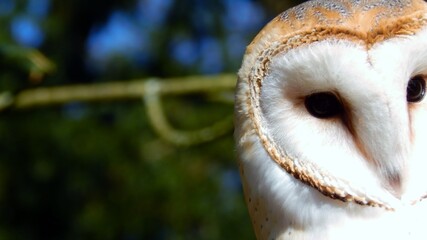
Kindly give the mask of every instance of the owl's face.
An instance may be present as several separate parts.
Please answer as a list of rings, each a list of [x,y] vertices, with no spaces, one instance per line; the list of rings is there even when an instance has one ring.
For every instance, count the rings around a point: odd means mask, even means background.
[[[349,239],[349,235],[356,239],[386,236],[385,231],[393,238],[408,239],[427,238],[427,232],[420,224],[423,216],[427,215],[427,200],[423,201],[427,194],[427,159],[425,155],[427,147],[427,102],[424,98],[427,78],[427,4],[423,1],[355,1],[312,1],[289,10],[279,16],[263,29],[248,48],[239,75],[236,96],[236,136],[242,180],[246,199],[257,237],[267,239],[287,236],[291,239]],[[372,229],[369,234],[359,229]]]

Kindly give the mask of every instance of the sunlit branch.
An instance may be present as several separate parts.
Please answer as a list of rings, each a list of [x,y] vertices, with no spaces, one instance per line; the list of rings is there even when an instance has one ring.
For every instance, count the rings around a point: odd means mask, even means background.
[[[163,107],[161,97],[165,95],[178,95],[196,93],[207,93],[208,99],[224,102],[232,102],[229,97],[236,84],[236,77],[233,73],[213,76],[196,76],[168,79],[157,79],[153,78],[122,82],[67,86],[49,87],[25,90],[14,96],[7,92],[0,93],[0,111],[8,108],[15,109],[23,109],[35,107],[39,107],[78,101],[99,101],[143,98],[146,107],[148,118],[153,128],[160,137],[176,145],[183,146],[188,146],[210,141],[231,131],[233,127],[232,116],[228,116],[209,126],[195,130],[181,130],[173,128],[165,116]],[[229,95],[223,93],[228,91]]]
[[[140,98],[146,91],[147,79],[107,83],[91,84],[65,86],[37,88],[25,90],[12,97],[8,92],[0,93],[0,111],[6,108],[21,109],[58,104],[62,104],[75,101],[104,101],[111,100],[134,99]],[[234,89],[237,77],[233,74],[223,74],[212,76],[196,76],[182,77],[163,79],[156,79],[159,85],[158,93],[161,95],[172,95],[187,94],[201,92],[211,92]]]
[[[160,95],[161,89],[161,82],[152,80],[152,81],[147,82],[143,99],[147,109],[147,114],[150,122],[154,130],[164,139],[176,145],[183,146],[188,146],[210,141],[227,133],[233,128],[233,120],[232,116],[228,116],[207,127],[196,130],[179,130],[172,127],[165,116]]]

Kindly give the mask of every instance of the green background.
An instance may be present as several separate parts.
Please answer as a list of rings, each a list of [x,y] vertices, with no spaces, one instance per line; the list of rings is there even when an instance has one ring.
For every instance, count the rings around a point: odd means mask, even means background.
[[[176,146],[160,138],[151,127],[142,101],[129,99],[121,101],[106,101],[94,103],[77,102],[26,109],[7,109],[0,112],[0,239],[221,239],[254,239],[240,184],[236,163],[232,132],[209,142],[187,147]],[[237,10],[226,9],[232,0],[171,0],[169,10],[156,12],[164,19],[150,28],[150,22],[136,26],[143,30],[150,29],[145,38],[149,53],[146,57],[122,55],[119,51],[93,61],[88,54],[88,41],[109,22],[113,14],[118,12],[137,20],[139,15],[134,12],[138,4],[145,4],[143,0],[48,0],[48,8],[41,15],[31,10],[34,0],[3,0],[0,4],[0,92],[15,94],[25,89],[60,85],[89,84],[153,77],[167,78],[179,76],[230,73],[237,72],[244,48],[266,22],[288,7],[296,5],[297,1],[248,1],[261,15],[255,25],[240,29],[230,28],[230,21],[246,14]],[[195,129],[209,125],[233,113],[233,104],[211,102],[202,93],[176,97],[164,97],[164,109],[173,126],[182,129]],[[23,16],[36,23],[43,37],[40,41],[20,40],[13,31],[13,23]],[[28,52],[37,48],[55,67],[46,70],[47,74],[28,75],[44,71],[28,63]],[[207,36],[220,48],[215,61],[199,53]],[[189,39],[197,44],[189,54],[184,45],[184,56],[174,55],[174,41]],[[237,34],[236,41],[231,48],[225,48],[229,34]],[[233,55],[228,52],[235,47],[239,52]]]

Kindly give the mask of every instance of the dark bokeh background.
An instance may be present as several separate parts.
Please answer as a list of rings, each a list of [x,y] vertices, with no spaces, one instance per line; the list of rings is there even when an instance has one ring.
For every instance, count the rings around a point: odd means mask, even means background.
[[[122,101],[95,103],[72,102],[59,106],[49,106],[23,110],[8,110],[0,113],[0,239],[255,239],[243,199],[233,149],[232,133],[210,142],[191,147],[178,147],[159,138],[151,128],[141,101]],[[246,46],[265,23],[283,10],[298,3],[299,1],[251,0],[0,0],[0,92],[16,93],[24,89],[54,85],[89,84],[138,78],[217,74],[237,71]],[[167,98],[165,105],[168,117],[178,127],[188,129],[203,126],[232,113],[233,105],[204,102],[197,96]],[[31,68],[22,56],[30,49],[37,49],[53,63],[54,68],[48,75],[30,74]]]

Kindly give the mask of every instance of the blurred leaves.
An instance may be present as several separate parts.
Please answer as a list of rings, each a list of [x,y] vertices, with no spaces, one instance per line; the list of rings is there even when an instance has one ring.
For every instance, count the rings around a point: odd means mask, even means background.
[[[233,111],[231,90],[235,82],[234,74],[218,75],[226,72],[235,73],[239,67],[245,47],[265,23],[286,6],[295,5],[297,1],[217,0],[93,0],[2,0],[0,6],[0,108],[10,107],[0,113],[0,239],[255,239],[243,199],[234,153],[230,121]],[[170,136],[190,133],[189,141],[171,141]],[[157,89],[147,88],[142,79],[156,79]],[[27,108],[17,106],[26,98]],[[200,143],[193,147],[188,143]],[[218,128],[211,126],[220,123]]]
[[[17,46],[15,45],[0,45],[0,64],[5,68],[11,68],[15,69],[20,72],[28,73],[28,80],[33,83],[40,83],[40,82],[46,74],[51,73],[55,69],[55,65],[47,58],[42,53],[35,49]]]
[[[246,239],[253,236],[239,190],[228,192],[229,184],[222,185],[223,169],[234,169],[233,161],[230,157],[232,141],[231,135],[195,148],[178,148],[159,139],[155,133],[151,131],[139,103],[125,103],[106,106],[88,106],[88,116],[79,120],[65,119],[57,114],[52,115],[49,109],[3,115],[0,125],[1,172],[8,173],[1,176],[5,193],[1,195],[1,226],[16,234],[24,232],[29,232],[21,239],[31,239],[34,235],[42,238],[91,239],[126,239],[133,236],[139,239],[207,239],[232,238],[238,234]],[[166,109],[176,109],[176,101],[166,101]],[[246,222],[246,227],[241,227],[242,217]],[[47,229],[46,225],[51,225],[53,229]],[[214,106],[205,112],[215,110]],[[18,240],[20,235],[13,235]],[[185,100],[182,104],[188,106]],[[233,181],[238,181],[236,175]]]
[[[16,76],[20,76],[28,74],[27,78],[30,84],[39,84],[43,79],[46,75],[51,73],[54,71],[55,67],[54,63],[51,61],[39,51],[35,49],[5,44],[0,46],[0,64],[4,69],[8,69],[9,72],[19,72]],[[12,92],[17,90],[11,89],[7,89],[0,92],[0,112],[10,106],[14,103],[14,97]],[[17,82],[22,81],[22,79],[16,79]],[[18,83],[14,83],[16,84],[11,85],[18,85]]]
[[[45,56],[39,51],[35,49],[9,45],[0,45],[0,63],[2,67],[9,68],[17,68],[18,71],[28,72],[28,79],[33,83],[40,83],[46,74],[52,73],[54,71],[55,67],[54,63],[52,62]]]

